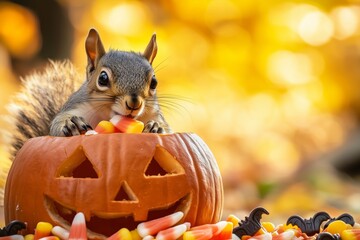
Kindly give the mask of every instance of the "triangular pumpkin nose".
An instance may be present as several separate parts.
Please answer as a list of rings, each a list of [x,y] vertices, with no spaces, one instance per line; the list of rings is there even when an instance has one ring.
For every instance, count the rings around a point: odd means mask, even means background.
[[[123,182],[121,185],[119,190],[116,195],[114,199],[114,201],[136,201],[138,200],[136,196],[127,183],[128,182]]]

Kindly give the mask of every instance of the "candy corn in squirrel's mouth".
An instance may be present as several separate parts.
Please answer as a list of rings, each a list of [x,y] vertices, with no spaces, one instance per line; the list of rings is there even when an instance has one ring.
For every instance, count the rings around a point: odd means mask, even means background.
[[[140,133],[142,132],[144,128],[144,124],[140,121],[136,120],[132,118],[124,117],[120,115],[116,115],[110,119],[110,121],[115,127],[117,129],[121,132],[124,133]]]
[[[130,118],[119,115],[116,115],[109,120],[111,121],[102,120],[104,121],[99,122],[95,129],[94,128],[93,134],[100,133],[98,134],[115,133],[140,133],[142,132],[144,128],[144,124],[140,121]]]

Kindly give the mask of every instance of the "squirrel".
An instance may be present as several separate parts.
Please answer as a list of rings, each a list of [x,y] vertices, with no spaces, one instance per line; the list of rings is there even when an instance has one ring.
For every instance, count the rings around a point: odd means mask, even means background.
[[[116,115],[126,116],[143,122],[145,126],[143,132],[154,133],[170,133],[171,129],[165,120],[156,96],[157,81],[152,64],[157,52],[156,34],[153,34],[144,52],[139,53],[115,50],[110,50],[106,52],[99,35],[95,29],[90,29],[85,42],[85,48],[87,57],[86,78],[78,89],[81,79],[79,74],[68,60],[63,62],[51,62],[43,73],[34,73],[23,80],[24,86],[17,98],[10,108],[12,112],[10,120],[16,129],[10,132],[11,149],[13,158],[28,138],[48,135],[55,136],[72,136],[81,134],[93,128],[102,120],[107,120]]]

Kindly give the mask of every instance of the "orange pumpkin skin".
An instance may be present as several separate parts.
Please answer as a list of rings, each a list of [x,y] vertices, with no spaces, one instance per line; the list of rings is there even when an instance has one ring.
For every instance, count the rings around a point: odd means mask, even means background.
[[[5,192],[5,219],[7,223],[15,219],[27,222],[29,232],[32,232],[38,222],[43,221],[68,228],[75,213],[80,211],[84,213],[87,221],[89,239],[99,239],[110,235],[123,227],[134,229],[138,223],[170,214],[176,211],[183,211],[185,215],[181,222],[190,222],[192,226],[217,222],[221,216],[223,204],[223,189],[221,177],[218,167],[213,155],[205,143],[195,134],[177,133],[175,134],[102,134],[90,136],[60,137],[52,137],[48,136],[30,139],[17,154],[8,175]]]

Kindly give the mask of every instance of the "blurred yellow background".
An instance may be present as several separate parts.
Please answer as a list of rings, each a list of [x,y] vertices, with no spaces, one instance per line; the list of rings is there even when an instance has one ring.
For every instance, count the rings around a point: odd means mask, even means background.
[[[154,65],[159,83],[159,96],[167,96],[164,110],[167,119],[175,132],[194,132],[203,138],[215,155],[223,176],[225,191],[224,217],[231,212],[241,218],[253,208],[260,205],[268,209],[271,215],[266,218],[282,221],[293,214],[313,215],[316,211],[327,211],[335,216],[346,211],[360,217],[360,187],[358,175],[360,171],[360,153],[356,151],[360,112],[360,0],[341,1],[329,0],[316,1],[296,0],[291,1],[239,0],[206,0],[86,1],[59,0],[50,1],[0,1],[0,114],[6,114],[6,105],[20,86],[20,77],[41,69],[48,59],[71,59],[79,71],[85,73],[86,57],[84,49],[84,41],[89,29],[93,27],[97,29],[106,48],[125,50],[143,51],[153,32],[156,32],[159,50]],[[3,190],[6,174],[10,165],[4,144],[0,142],[0,195]],[[7,129],[7,125],[1,121],[1,129]]]

